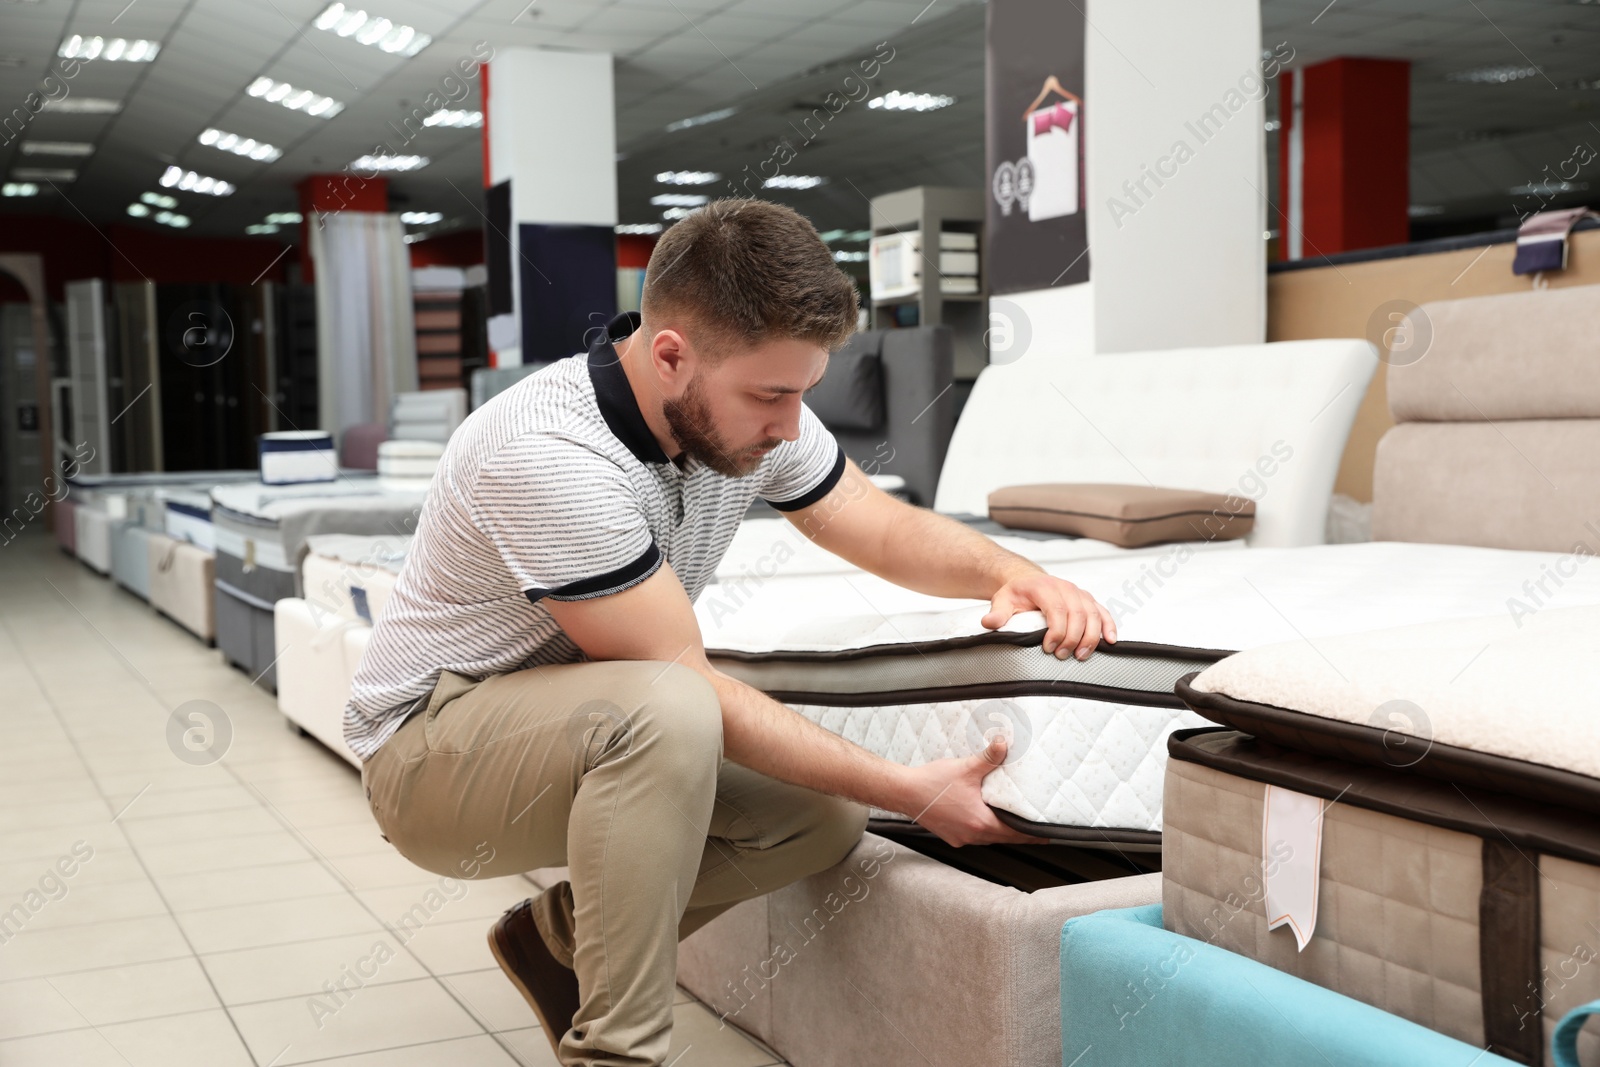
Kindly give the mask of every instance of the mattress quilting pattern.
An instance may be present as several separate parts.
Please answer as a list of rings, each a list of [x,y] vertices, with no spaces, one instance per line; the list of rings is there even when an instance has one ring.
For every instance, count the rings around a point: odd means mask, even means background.
[[[1128,705],[1075,697],[1024,696],[1001,699],[983,698],[868,707],[790,706],[815,723],[892,762],[914,767],[937,759],[968,756],[981,752],[992,735],[1006,736],[1010,749],[1005,763],[986,777],[982,789],[986,803],[1030,822],[1055,826],[1161,832],[1166,737],[1175,730],[1204,724],[1202,719],[1186,710]],[[906,821],[903,814],[874,809],[874,818]]]

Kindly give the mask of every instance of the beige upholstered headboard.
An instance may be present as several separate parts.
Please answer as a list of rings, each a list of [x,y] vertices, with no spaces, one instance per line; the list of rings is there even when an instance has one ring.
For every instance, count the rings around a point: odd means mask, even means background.
[[[1600,553],[1600,286],[1593,285],[1425,303],[1397,328],[1400,345],[1389,353],[1388,401],[1395,423],[1378,444],[1374,474],[1373,538],[1379,540],[1462,544],[1515,549]],[[1407,339],[1420,356],[1412,359],[1404,349]]]

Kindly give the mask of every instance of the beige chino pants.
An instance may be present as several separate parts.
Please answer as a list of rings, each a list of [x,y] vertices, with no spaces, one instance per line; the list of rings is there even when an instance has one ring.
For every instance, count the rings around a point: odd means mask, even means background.
[[[535,899],[534,918],[552,953],[577,971],[581,1004],[560,1042],[561,1063],[589,1067],[654,1067],[664,1062],[670,1040],[678,941],[729,908],[836,864],[848,854],[865,830],[866,812],[862,806],[773,779],[723,759],[721,707],[710,682],[684,666],[655,662],[613,661],[541,667],[475,681],[446,671],[424,711],[417,713],[366,762],[361,773],[374,815],[385,836],[405,858],[433,873],[478,879],[566,865],[571,876]]]

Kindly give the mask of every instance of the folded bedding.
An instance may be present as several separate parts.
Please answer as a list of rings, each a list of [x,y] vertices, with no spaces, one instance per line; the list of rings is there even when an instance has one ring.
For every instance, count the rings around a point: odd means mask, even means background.
[[[1600,996],[1600,712],[1600,606],[1517,606],[1528,594],[1515,586],[1495,614],[1261,646],[1221,660],[1177,686],[1190,709],[1221,726],[1173,734],[1167,778],[1169,813],[1164,849],[1166,923],[1172,929],[1219,945],[1526,1064],[1551,1063],[1560,1018]],[[1570,1063],[1600,1065],[1600,1022],[1569,1024]],[[1280,820],[1293,804],[1311,815],[1317,835]],[[1588,579],[1580,570],[1558,592]]]
[[[1206,722],[1174,695],[1177,680],[1233,652],[1288,640],[1326,651],[1328,638],[1374,627],[1505,613],[1507,601],[1558,559],[1552,554],[1391,542],[1237,552],[1194,551],[1171,545],[1165,553],[1045,565],[1094,594],[1116,617],[1121,639],[1083,662],[1048,657],[1042,650],[1043,617],[1021,614],[995,632],[980,625],[988,603],[926,597],[865,574],[717,582],[695,604],[707,648],[718,665],[883,757],[909,764],[979,751],[995,731],[1011,739],[1008,760],[984,782],[984,796],[1006,821],[1047,837],[1156,848],[1162,827],[1167,735]],[[1580,569],[1542,600],[1546,607],[1600,603],[1600,572]],[[880,810],[879,820],[903,818]]]

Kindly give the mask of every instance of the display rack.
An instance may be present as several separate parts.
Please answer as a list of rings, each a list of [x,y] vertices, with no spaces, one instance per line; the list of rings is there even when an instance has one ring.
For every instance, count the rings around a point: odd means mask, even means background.
[[[892,290],[893,295],[873,296],[871,323],[874,328],[945,324],[951,327],[954,339],[955,375],[958,382],[971,382],[988,362],[985,334],[988,326],[986,277],[981,255],[984,208],[983,192],[975,189],[922,186],[878,196],[870,200],[871,228],[875,247],[883,247],[885,238],[918,258],[914,291]],[[937,245],[926,237],[933,234],[945,235]]]

